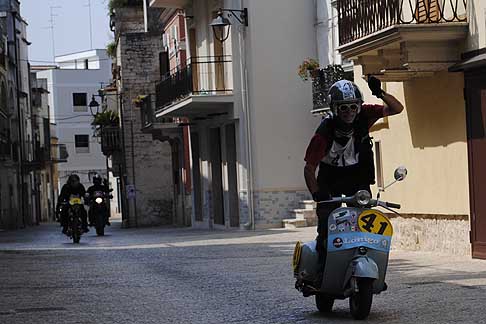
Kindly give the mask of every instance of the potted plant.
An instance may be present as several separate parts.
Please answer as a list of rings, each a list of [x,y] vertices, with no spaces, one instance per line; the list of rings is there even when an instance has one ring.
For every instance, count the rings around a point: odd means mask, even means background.
[[[315,79],[314,78],[318,77],[319,73],[319,62],[316,60],[312,58],[308,58],[303,61],[303,63],[299,66],[298,70],[298,74],[301,78],[304,81],[308,81],[309,78]]]
[[[119,125],[119,117],[116,111],[106,110],[102,112],[97,114],[96,115],[91,124],[92,125],[94,130],[94,135],[92,136],[99,137],[101,134],[102,128],[110,126],[114,127]]]
[[[145,95],[140,95],[138,96],[132,100],[132,102],[136,107],[141,108],[143,106],[145,99],[149,96]]]

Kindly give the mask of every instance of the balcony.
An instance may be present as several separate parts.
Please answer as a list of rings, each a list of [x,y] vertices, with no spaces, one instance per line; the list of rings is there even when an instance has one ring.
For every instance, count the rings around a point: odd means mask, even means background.
[[[363,74],[378,74],[383,81],[402,81],[421,76],[429,76],[436,72],[445,71],[460,60],[460,45],[467,38],[468,29],[466,0],[447,1],[443,0],[337,0],[340,52],[344,58],[353,59],[355,63],[363,66]]]
[[[153,103],[150,96],[145,97],[140,106],[142,126],[142,132],[144,133],[151,134],[154,140],[158,140],[163,141],[168,138],[176,136],[181,135],[182,130],[181,126],[187,125],[187,120],[183,118],[164,117],[157,119],[154,114]]]
[[[121,143],[121,136],[120,127],[116,126],[103,126],[101,133],[101,147],[102,151],[105,156],[109,156],[116,152],[121,151],[122,146]]]
[[[233,101],[233,92],[232,65],[231,56],[210,56],[206,57],[195,57],[188,60],[186,64],[180,66],[163,77],[156,87],[156,110],[155,114],[156,118],[167,117],[180,117],[195,116],[202,117],[214,114],[228,114],[228,107],[232,107]]]
[[[48,147],[42,146],[38,142],[34,144],[32,160],[27,160],[23,162],[23,166],[29,171],[39,170],[45,168],[49,165],[53,163],[63,163],[67,162],[68,155],[66,145],[64,144],[52,144]]]
[[[51,162],[54,163],[66,163],[68,160],[69,155],[68,153],[66,144],[51,144]]]

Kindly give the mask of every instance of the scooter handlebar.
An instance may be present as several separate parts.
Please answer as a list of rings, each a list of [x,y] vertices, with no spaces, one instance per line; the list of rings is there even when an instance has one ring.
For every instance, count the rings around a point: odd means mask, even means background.
[[[386,206],[390,208],[400,209],[401,207],[401,205],[399,204],[389,202],[385,202]]]

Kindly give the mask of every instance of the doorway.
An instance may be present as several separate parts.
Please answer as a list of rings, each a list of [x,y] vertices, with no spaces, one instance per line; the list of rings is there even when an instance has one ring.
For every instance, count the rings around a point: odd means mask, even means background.
[[[214,224],[221,225],[225,225],[224,208],[223,192],[222,177],[222,165],[221,142],[221,134],[219,128],[211,128],[210,131],[210,150],[211,172],[211,198],[212,208],[214,220]]]
[[[484,198],[484,192],[486,192],[486,91],[486,68],[482,68],[465,74],[466,111],[469,167],[470,200],[471,218],[471,233],[472,255],[475,258],[486,259],[486,201]]]
[[[231,124],[226,126],[225,132],[226,136],[226,159],[228,178],[228,187],[229,209],[230,227],[239,227],[239,201],[237,185],[237,162],[236,139],[235,125]]]

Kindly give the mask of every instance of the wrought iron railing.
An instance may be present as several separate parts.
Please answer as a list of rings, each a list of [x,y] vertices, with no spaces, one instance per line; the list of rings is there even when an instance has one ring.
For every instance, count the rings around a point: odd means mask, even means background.
[[[232,69],[231,64],[231,56],[208,56],[206,57],[194,57],[184,64],[175,69],[163,77],[161,81],[156,86],[156,102],[157,110],[192,95],[198,95],[203,96],[233,93],[233,84],[231,78],[231,73]]]
[[[103,126],[101,133],[101,148],[104,155],[109,156],[116,152],[121,150],[121,140],[120,127],[116,126]]]
[[[430,24],[460,22],[467,22],[466,10],[467,0],[338,0],[337,5],[338,11],[339,39],[340,45],[346,44],[369,35],[386,28],[394,25],[407,24]]]

